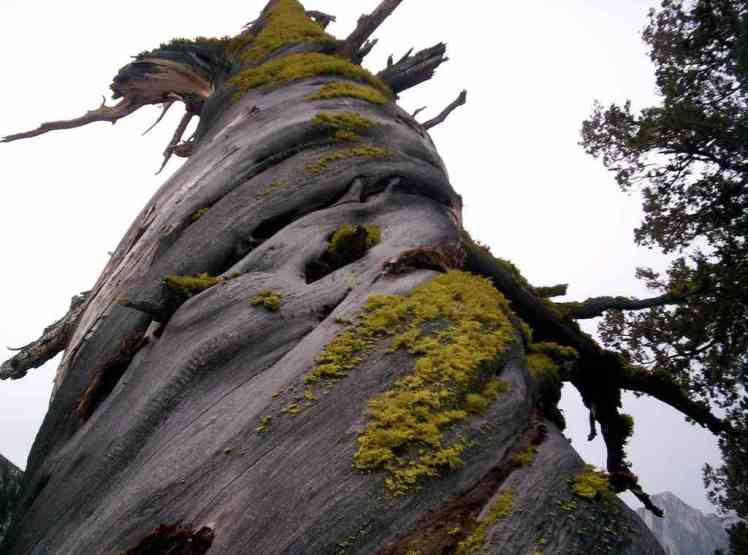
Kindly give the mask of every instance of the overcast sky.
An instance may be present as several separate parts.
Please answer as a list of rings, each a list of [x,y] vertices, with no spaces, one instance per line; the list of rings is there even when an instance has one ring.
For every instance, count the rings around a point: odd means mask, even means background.
[[[665,261],[658,253],[634,246],[632,233],[640,218],[639,198],[619,192],[610,173],[578,147],[580,122],[590,113],[593,100],[621,102],[630,97],[637,108],[656,102],[651,66],[640,38],[648,10],[657,0],[523,0],[519,2],[445,2],[406,0],[376,36],[381,40],[365,64],[375,72],[385,66],[387,56],[447,41],[450,61],[439,69],[435,79],[403,95],[400,104],[410,110],[425,105],[424,121],[437,113],[467,87],[468,103],[432,132],[456,189],[464,198],[464,223],[474,237],[490,245],[496,255],[514,261],[533,284],[570,283],[569,299],[579,300],[598,295],[646,295],[633,276],[636,266],[664,267]],[[160,177],[153,174],[181,113],[175,109],[148,137],[139,136],[158,115],[157,107],[148,107],[113,126],[101,123],[0,146],[0,242],[3,262],[0,274],[0,358],[12,356],[2,347],[26,344],[66,311],[72,295],[91,287],[128,226],[145,203],[180,162],[173,160]],[[51,2],[47,0],[0,0],[0,45],[4,83],[0,108],[0,136],[35,127],[43,121],[75,117],[98,106],[116,72],[133,55],[175,37],[234,35],[263,8],[266,0],[150,2],[136,0],[107,9],[101,2]],[[636,417],[635,434],[630,447],[631,459],[645,489],[651,492],[670,490],[701,510],[713,510],[704,496],[700,469],[703,462],[720,460],[715,440],[708,432],[689,426],[679,414],[655,401],[626,396],[624,410]],[[0,382],[0,452],[23,469],[32,441],[47,409],[57,358],[18,382]],[[605,460],[602,440],[586,443],[587,415],[577,394],[566,387],[563,404],[574,446],[588,462],[601,466]],[[339,21],[328,29],[342,38],[354,27],[357,16],[376,7],[377,0],[306,0],[306,7],[336,14]]]

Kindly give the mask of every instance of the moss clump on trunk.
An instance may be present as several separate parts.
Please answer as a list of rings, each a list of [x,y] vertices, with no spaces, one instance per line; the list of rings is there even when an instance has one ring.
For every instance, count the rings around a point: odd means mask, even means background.
[[[474,530],[465,540],[459,543],[456,552],[457,555],[471,555],[479,552],[484,546],[488,529],[500,519],[508,516],[512,513],[513,494],[511,490],[506,490],[498,495],[494,500],[488,512],[483,518],[479,519],[477,527]]]
[[[233,99],[237,100],[249,90],[266,86],[279,86],[293,81],[311,77],[324,76],[343,77],[366,83],[389,97],[393,96],[389,88],[382,80],[361,67],[339,57],[318,53],[293,54],[269,61],[257,67],[246,69],[236,75],[229,80],[229,84],[237,89]]]
[[[347,82],[332,82],[324,85],[315,93],[305,98],[310,101],[317,100],[324,100],[345,97],[355,98],[369,102],[373,104],[382,105],[388,102],[390,98],[371,86]]]
[[[265,22],[257,36],[250,41],[251,46],[240,56],[243,62],[250,63],[259,63],[265,59],[274,52],[287,45],[307,43],[324,44],[336,44],[336,39],[325,32],[321,26],[306,15],[304,7],[296,0],[276,0],[269,7],[263,15]]]
[[[408,296],[391,296],[375,295],[370,297],[357,323],[337,336],[318,357],[318,365],[305,377],[308,383],[333,382],[343,378],[369,354],[381,339],[391,338],[389,352],[404,348],[416,358],[414,370],[396,381],[389,390],[375,397],[369,402],[367,427],[358,437],[358,449],[354,456],[354,467],[362,471],[386,470],[390,475],[385,482],[389,491],[397,495],[406,493],[424,479],[437,477],[446,469],[454,469],[463,464],[459,456],[469,445],[463,440],[446,441],[444,434],[447,428],[469,417],[470,413],[482,412],[509,386],[495,377],[494,362],[517,337],[509,317],[511,312],[505,299],[487,280],[460,271],[451,271],[417,288]],[[423,330],[434,326],[440,330],[428,333]]]

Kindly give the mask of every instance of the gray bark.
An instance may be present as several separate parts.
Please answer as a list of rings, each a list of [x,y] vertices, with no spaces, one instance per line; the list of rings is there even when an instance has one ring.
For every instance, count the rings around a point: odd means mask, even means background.
[[[357,433],[365,424],[366,402],[414,366],[409,354],[380,347],[309,409],[294,417],[280,411],[293,400],[318,354],[374,294],[405,294],[439,274],[429,268],[388,275],[382,269],[404,251],[460,244],[460,201],[449,182],[446,170],[423,126],[394,104],[379,106],[349,98],[310,102],[304,99],[333,78],[321,77],[292,83],[275,90],[252,90],[235,103],[220,89],[207,100],[191,157],[157,192],[131,226],[89,296],[60,366],[54,398],[30,455],[23,494],[14,526],[0,550],[10,555],[133,553],[154,535],[180,535],[174,525],[210,544],[209,554],[263,553],[306,554],[395,552],[440,510],[447,523],[467,495],[471,501],[468,519],[473,521],[503,487],[517,492],[517,511],[490,528],[485,553],[533,553],[541,532],[554,553],[603,552],[604,541],[581,541],[576,533],[579,521],[555,515],[553,498],[572,495],[566,481],[582,463],[550,423],[535,464],[508,473],[509,459],[536,429],[533,380],[527,372],[523,346],[517,342],[497,363],[501,377],[513,386],[485,414],[467,419],[458,432],[473,445],[464,453],[464,466],[401,498],[386,494],[382,474],[362,474],[351,468]],[[355,111],[377,123],[366,140],[391,152],[383,158],[354,157],[337,161],[319,175],[306,167],[342,146],[322,140],[312,118],[322,111]],[[307,264],[324,254],[329,236],[340,224],[378,224],[383,239],[362,258],[310,284],[304,275]],[[619,501],[605,507],[583,507],[580,501],[578,516],[609,518],[627,530],[616,538],[621,553],[661,553],[653,537]],[[226,280],[179,305],[163,283],[164,276],[201,273],[225,276]],[[266,289],[283,294],[281,311],[273,312],[249,305],[249,298]],[[267,434],[255,431],[266,414],[274,417]],[[79,412],[83,400],[90,401],[84,419]],[[209,209],[197,220],[192,216],[205,207]],[[441,545],[441,553],[457,545]],[[605,534],[593,527],[594,538]]]
[[[0,544],[1,544],[11,524],[12,517],[16,503],[20,496],[23,473],[16,466],[0,454]]]

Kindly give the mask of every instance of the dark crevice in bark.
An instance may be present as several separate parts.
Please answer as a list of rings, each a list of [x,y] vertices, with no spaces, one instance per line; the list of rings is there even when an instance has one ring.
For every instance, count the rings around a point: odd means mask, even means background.
[[[98,407],[114,389],[117,384],[126,371],[133,358],[146,342],[144,334],[139,333],[122,340],[119,352],[100,368],[93,372],[91,382],[84,392],[76,409],[77,415],[84,421],[88,420]]]
[[[305,270],[306,283],[311,284],[340,269],[364,257],[366,253],[371,247],[368,243],[368,233],[366,227],[359,225],[355,225],[352,237],[346,241],[344,248],[337,248],[332,244],[317,258],[307,263]],[[332,241],[333,234],[327,237],[328,242]]]
[[[177,524],[172,525],[162,525],[155,529],[136,546],[119,555],[204,555],[210,548],[215,537],[212,529],[208,527],[203,527],[198,530],[182,527]]]
[[[516,461],[515,455],[526,451],[530,448],[541,444],[547,434],[546,426],[541,423],[535,423],[518,439],[499,464],[490,469],[477,484],[465,493],[446,502],[439,508],[435,509],[420,521],[410,533],[383,547],[376,555],[407,555],[415,550],[422,553],[437,554],[454,553],[459,543],[469,536],[477,525],[477,518],[512,472],[522,465]]]

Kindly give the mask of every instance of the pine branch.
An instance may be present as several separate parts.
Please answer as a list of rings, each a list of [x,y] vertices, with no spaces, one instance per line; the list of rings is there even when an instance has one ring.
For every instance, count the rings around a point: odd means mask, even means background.
[[[595,318],[601,316],[608,310],[638,310],[683,303],[688,299],[688,295],[677,295],[669,293],[655,297],[643,299],[639,299],[617,296],[619,297],[604,296],[588,299],[582,302],[555,303],[566,317],[574,320]]]

